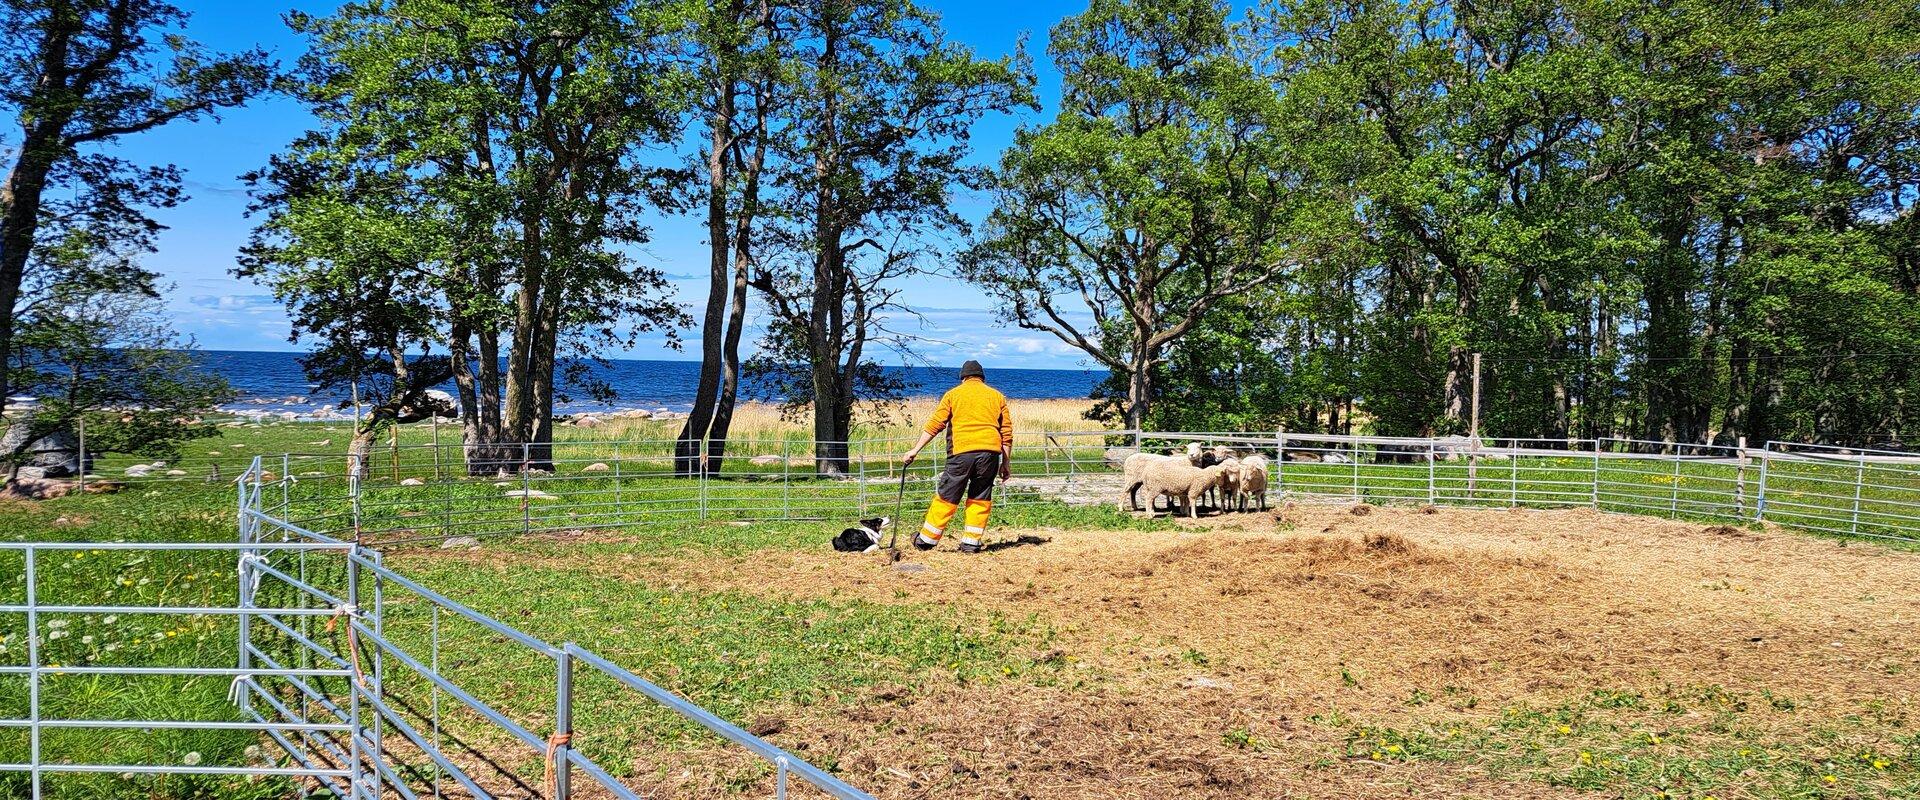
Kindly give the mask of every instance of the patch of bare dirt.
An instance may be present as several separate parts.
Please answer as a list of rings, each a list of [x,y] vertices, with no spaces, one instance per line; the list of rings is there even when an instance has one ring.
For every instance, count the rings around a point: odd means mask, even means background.
[[[1552,787],[1497,784],[1465,767],[1324,762],[1340,745],[1334,733],[1300,721],[1328,709],[1396,724],[1413,718],[1406,701],[1414,691],[1473,698],[1480,715],[1521,703],[1551,704],[1593,689],[1704,685],[1787,695],[1811,713],[1842,713],[1872,699],[1904,707],[1920,696],[1920,671],[1888,669],[1920,657],[1920,554],[1768,531],[1727,529],[1578,510],[1530,512],[1297,507],[1270,514],[1223,515],[1177,531],[998,531],[1002,547],[983,555],[907,552],[901,561],[820,551],[763,552],[744,557],[608,558],[603,554],[540,564],[658,586],[788,597],[851,597],[884,604],[949,604],[963,619],[996,612],[1047,619],[1061,632],[1044,658],[1068,660],[1091,677],[1080,687],[922,685],[904,698],[791,715],[778,740],[828,754],[884,797],[1196,797],[1577,796]],[[513,568],[513,550],[493,547],[434,554]],[[694,793],[703,772],[656,769],[668,794]],[[1238,747],[1221,737],[1232,728],[1248,730],[1264,747]]]

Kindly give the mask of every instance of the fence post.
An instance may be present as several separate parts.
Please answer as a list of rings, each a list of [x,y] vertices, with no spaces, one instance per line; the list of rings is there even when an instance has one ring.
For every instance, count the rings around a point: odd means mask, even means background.
[[[237,556],[237,570],[236,605],[240,612],[236,615],[238,648],[236,667],[243,672],[234,678],[234,689],[245,693],[231,697],[244,710],[251,710],[252,695],[250,690],[240,690],[241,683],[249,679],[244,673],[251,665],[251,655],[249,650],[252,595],[250,588],[253,549],[241,549]],[[236,480],[238,498],[236,519],[239,542],[244,545],[252,543],[255,537],[247,512],[250,501],[258,501],[258,472],[253,473],[254,492],[250,499],[247,481]]]
[[[356,678],[348,677],[346,681],[349,693],[349,759],[348,780],[351,796],[355,800],[362,796],[362,781],[363,761],[361,748],[364,738],[360,722],[361,684]],[[356,542],[355,548],[348,552],[345,565],[347,584],[346,600],[347,607],[343,609],[344,623],[350,628],[342,633],[349,637],[354,634],[350,626],[354,625],[358,598],[358,562],[355,556],[359,547]]]
[[[41,711],[40,694],[41,682],[37,603],[36,550],[30,546],[24,551],[24,591],[26,604],[27,642],[29,661],[29,700],[31,797],[35,800],[40,800],[42,796],[41,777]]]
[[[86,478],[88,470],[88,463],[86,455],[86,438],[85,419],[84,415],[80,415],[77,420],[78,474],[78,486],[83,495],[86,487]],[[0,404],[4,404],[4,398],[0,398]]]
[[[1591,505],[1596,511],[1600,509],[1600,499],[1602,438],[1596,436],[1593,442]]]
[[[570,796],[570,764],[568,755],[573,727],[572,694],[573,652],[575,645],[571,641],[562,647],[556,658],[556,723],[555,732],[549,742],[553,800],[567,800]]]
[[[1770,449],[1768,445],[1764,445],[1760,454],[1760,471],[1757,484],[1754,521],[1764,523],[1766,506],[1766,494],[1770,464]]]
[[[858,516],[864,518],[867,514],[866,487],[866,439],[861,439],[857,451],[857,460],[858,468],[855,472],[857,485],[857,504],[859,509]]]
[[[782,496],[782,519],[792,519],[791,504],[791,441],[783,435],[781,440]]]
[[[350,453],[348,457],[349,479],[349,491],[354,537],[356,544],[360,541],[362,529],[362,522],[360,488],[360,458],[358,454]]]
[[[520,467],[523,487],[521,499],[523,522],[523,535],[529,533],[531,529],[530,509],[532,503],[530,495],[531,491],[531,477],[530,442],[522,442],[522,448],[523,452]]]
[[[1518,504],[1518,439],[1509,439],[1510,461],[1510,508],[1515,508]]]
[[[1681,471],[1680,467],[1683,457],[1680,447],[1676,443],[1673,447],[1673,470],[1670,497],[1670,518],[1677,519],[1678,515],[1677,503],[1678,497],[1678,490],[1681,479]]]
[[[615,512],[616,517],[624,522],[625,512],[622,491],[622,469],[620,443],[614,442],[612,451],[614,476]]]
[[[699,517],[703,522],[707,519],[709,514],[708,499],[709,488],[707,472],[704,461],[695,462],[699,469],[698,491],[699,499]],[[704,438],[700,441],[701,455],[704,456],[706,443]]]
[[[1747,441],[1745,436],[1737,437],[1736,445],[1738,452],[1736,478],[1736,518],[1745,517],[1746,472],[1748,462]]]
[[[1427,505],[1432,506],[1437,506],[1436,467],[1436,460],[1437,456],[1435,442],[1432,437],[1426,437],[1427,450],[1425,455],[1428,469],[1427,480]]]
[[[1352,466],[1351,475],[1353,494],[1357,502],[1364,502],[1365,498],[1361,491],[1360,484],[1360,444],[1356,437],[1349,442],[1350,447],[1349,454]]]
[[[1858,454],[1859,458],[1857,464],[1855,490],[1853,494],[1850,527],[1850,534],[1857,535],[1859,525],[1866,454],[1864,450]]]
[[[1284,499],[1285,495],[1284,484],[1284,473],[1286,432],[1282,427],[1276,433],[1276,450],[1274,484],[1274,489],[1278,498]]]

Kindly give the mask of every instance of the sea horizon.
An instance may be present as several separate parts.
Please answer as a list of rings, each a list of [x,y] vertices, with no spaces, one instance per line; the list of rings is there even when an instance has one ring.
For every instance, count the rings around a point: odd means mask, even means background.
[[[307,377],[297,360],[307,353],[290,351],[218,350],[204,349],[190,351],[202,367],[229,380],[240,397],[219,410],[238,414],[292,418],[328,417],[352,398],[345,387],[324,392]],[[701,364],[698,360],[608,358],[605,365],[589,364],[588,374],[614,389],[614,399],[604,402],[587,397],[581,387],[556,376],[561,385],[556,387],[555,414],[606,413],[634,410],[654,412],[684,412],[692,406]],[[1087,399],[1095,385],[1107,376],[1107,370],[1074,370],[995,367],[987,364],[987,381],[1012,399]],[[882,370],[907,385],[904,398],[936,397],[958,380],[956,366],[917,366],[881,365]],[[750,378],[743,381],[740,399],[780,403],[784,398],[772,393],[769,387]],[[436,388],[452,392],[451,381]]]

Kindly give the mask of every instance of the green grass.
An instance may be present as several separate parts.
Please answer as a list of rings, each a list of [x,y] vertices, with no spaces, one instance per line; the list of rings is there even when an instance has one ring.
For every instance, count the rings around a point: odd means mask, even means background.
[[[0,514],[0,539],[15,541],[230,541],[234,536],[231,488],[190,486],[134,490],[113,496],[76,496],[38,504],[8,504]],[[228,552],[44,550],[36,557],[37,600],[43,604],[229,606],[234,603],[233,556]],[[232,666],[236,662],[237,632],[232,617],[44,613],[40,615],[44,664],[76,666]],[[226,698],[226,678],[53,675],[42,679],[42,714],[49,719],[167,719],[237,721],[242,718]],[[50,762],[99,763],[104,759],[131,765],[238,765],[256,762],[258,741],[252,734],[214,731],[114,729],[49,729],[42,734],[43,759]],[[47,798],[162,797],[266,798],[283,796],[285,783],[207,776],[46,775]],[[27,665],[25,614],[0,614],[0,664]],[[24,558],[20,551],[0,551],[0,593],[10,605],[25,602]],[[19,720],[28,717],[28,682],[25,676],[0,676],[0,716]],[[0,762],[27,762],[29,743],[25,729],[0,729]],[[23,772],[0,775],[0,796],[27,797],[27,777]]]
[[[448,559],[403,556],[393,563],[405,573],[479,610],[558,643],[568,640],[590,649],[728,719],[745,723],[762,714],[786,714],[822,703],[832,707],[858,699],[880,684],[893,684],[910,695],[926,682],[976,684],[1007,680],[1056,681],[1060,664],[1032,660],[1052,642],[1053,632],[1042,620],[968,614],[943,605],[882,606],[862,601],[831,599],[774,600],[729,592],[704,592],[609,582],[605,577],[535,566],[545,554],[606,559],[661,553],[657,543],[642,541],[605,544],[526,542],[517,546],[514,566],[491,568]],[[710,746],[717,741],[680,717],[604,677],[583,669],[576,672],[576,746],[620,774],[628,768],[635,748]],[[537,732],[549,729],[554,664],[471,626],[452,624],[442,615],[440,649],[449,677],[499,707],[527,710],[525,722]],[[426,605],[402,601],[387,605],[387,631],[403,646],[420,653],[430,649],[432,625]],[[503,736],[465,715],[449,722],[449,729],[468,741],[504,744]],[[523,776],[538,775],[537,754],[522,747],[513,767]],[[423,693],[426,685],[414,680],[408,691]]]
[[[1920,797],[1920,740],[1907,719],[1874,706],[1838,717],[1810,717],[1789,699],[1768,693],[1735,693],[1718,686],[1665,687],[1653,692],[1601,689],[1551,708],[1513,707],[1493,719],[1459,719],[1396,727],[1368,725],[1345,719],[1328,721],[1346,732],[1345,757],[1386,763],[1437,762],[1471,764],[1498,779],[1544,783],[1625,798],[1755,798]]]
[[[453,450],[403,449],[399,463],[377,458],[359,505],[363,529],[420,533],[510,533],[522,527],[618,528],[620,542],[529,537],[507,544],[520,556],[512,569],[389,551],[402,572],[525,631],[590,648],[735,721],[844,703],[882,683],[1060,681],[1059,661],[1035,662],[1054,635],[1045,620],[970,614],[947,605],[882,606],[843,598],[774,600],[656,585],[619,584],[540,565],[545,557],[652,558],[690,553],[732,558],[772,549],[821,549],[842,520],[896,512],[891,484],[805,478],[806,467],[731,458],[724,476],[703,481],[672,477],[666,442],[564,444],[559,474],[530,480],[559,499],[522,504],[487,478],[400,487],[401,478],[451,476]],[[1860,716],[1812,721],[1790,737],[1773,724],[1792,711],[1738,697],[1745,708],[1730,712],[1685,691],[1627,702],[1613,692],[1542,710],[1515,709],[1492,725],[1348,725],[1351,757],[1473,763],[1513,777],[1631,797],[1704,797],[1729,786],[1762,786],[1782,797],[1913,796],[1916,744],[1903,721]],[[320,531],[351,532],[353,515],[342,474],[343,428],[271,423],[188,444],[184,477],[130,483],[123,493],[6,506],[0,536],[15,541],[230,541],[234,487],[204,480],[214,466],[229,480],[256,454],[319,449],[310,442],[331,438],[329,454],[268,460],[274,472],[318,472],[266,495]],[[1591,459],[1572,455],[1465,464],[1285,464],[1284,488],[1386,503],[1589,505]],[[49,553],[37,564],[44,603],[230,605],[234,591],[231,553]],[[45,616],[45,662],[61,664],[233,664],[237,634],[231,618]],[[1904,532],[1888,515],[1920,495],[1920,478],[1894,469],[1779,461],[1768,478],[1769,518],[1840,534]],[[1758,490],[1758,467],[1605,460],[1600,508],[1742,524]],[[552,661],[442,613],[438,650],[448,674],[537,733],[551,730]],[[45,714],[107,718],[237,719],[222,679],[140,679],[63,675],[45,679]],[[601,677],[581,677],[578,745],[610,766],[630,768],[635,747],[694,747],[713,741],[677,718]],[[243,764],[260,739],[240,732],[49,731],[43,743],[48,760],[97,760],[101,752],[133,764]],[[216,777],[50,776],[49,797],[271,797],[284,785]],[[1135,519],[1108,506],[1070,506],[1021,491],[1000,492],[995,528],[1158,529],[1170,522]],[[421,599],[391,589],[383,621],[394,642],[428,661],[434,649],[432,613]],[[1083,440],[1067,451],[1023,448],[1015,465],[1017,476],[1093,469],[1103,442]],[[471,716],[448,713],[444,726],[480,747],[505,747],[502,735]],[[24,617],[0,615],[0,663],[23,664]],[[430,708],[432,691],[417,676],[390,670],[388,690]],[[0,717],[25,716],[25,680],[0,677]],[[17,603],[23,595],[19,555],[0,552],[0,592]],[[1832,487],[1865,474],[1876,485],[1862,490],[1863,525],[1852,526],[1852,499]],[[510,747],[507,769],[522,779],[538,777],[538,754]],[[0,760],[25,761],[25,732],[0,730]],[[924,506],[926,483],[911,486],[898,512],[910,525]],[[314,580],[338,587],[339,564],[313,560]],[[1258,747],[1257,734],[1242,728],[1222,733],[1234,747]],[[872,453],[870,473],[885,475],[897,454]],[[1745,508],[1720,508],[1744,477]],[[0,797],[22,794],[18,775],[0,778]],[[1704,721],[1667,712],[1673,702],[1708,715]],[[592,460],[609,461],[615,474],[580,472]],[[790,442],[748,450],[802,455]],[[431,435],[423,426],[407,426],[404,443]],[[96,469],[111,478],[124,458]],[[781,521],[797,513],[825,521]]]

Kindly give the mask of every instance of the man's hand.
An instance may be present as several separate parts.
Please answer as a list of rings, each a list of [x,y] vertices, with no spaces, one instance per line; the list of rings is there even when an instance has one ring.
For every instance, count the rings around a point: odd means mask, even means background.
[[[902,464],[903,468],[909,466],[917,459],[919,452],[919,448],[914,448],[905,453],[902,457]]]
[[[999,479],[1004,482],[1010,478],[1011,470],[1010,458],[1002,457],[999,468]]]

